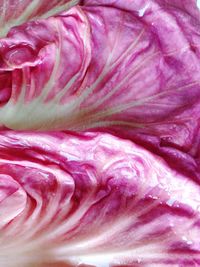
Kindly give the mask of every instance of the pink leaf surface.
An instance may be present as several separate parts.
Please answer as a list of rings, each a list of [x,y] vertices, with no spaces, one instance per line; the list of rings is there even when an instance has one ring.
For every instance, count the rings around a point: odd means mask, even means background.
[[[8,33],[11,28],[30,20],[34,20],[40,18],[46,18],[68,9],[79,2],[78,0],[51,0],[53,1],[41,0],[0,0],[0,37],[4,36]]]
[[[160,1],[156,0],[130,1],[103,1],[89,0],[82,2],[82,6],[77,6],[65,12],[50,18],[31,21],[11,29],[6,38],[0,39],[0,123],[2,127],[19,130],[67,130],[84,131],[90,129],[97,129],[110,132],[122,137],[131,139],[136,142],[154,150],[158,154],[165,157],[169,164],[197,180],[200,176],[199,165],[199,124],[200,74],[199,53],[200,33],[199,29],[200,21],[199,11],[196,1]]]
[[[89,133],[77,136],[68,133],[36,134],[30,133],[2,132],[0,136],[0,174],[1,178],[0,191],[0,232],[1,264],[6,267],[19,266],[55,266],[63,266],[83,264],[95,266],[153,266],[157,264],[161,266],[198,266],[200,262],[200,246],[198,237],[200,233],[199,200],[199,187],[192,181],[169,168],[163,159],[157,157],[129,141],[122,140],[107,134]],[[10,259],[9,255],[13,256],[15,260]]]

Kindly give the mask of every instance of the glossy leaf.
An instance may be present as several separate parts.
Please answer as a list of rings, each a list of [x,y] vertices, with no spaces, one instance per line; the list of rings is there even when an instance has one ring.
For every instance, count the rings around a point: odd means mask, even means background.
[[[0,123],[2,127],[19,130],[68,130],[83,131],[89,129],[96,129],[110,132],[122,137],[131,139],[136,142],[154,150],[158,154],[164,156],[170,165],[199,180],[200,174],[198,165],[199,152],[200,66],[199,61],[200,25],[199,9],[196,1],[170,1],[147,0],[143,1],[104,1],[88,0],[82,2],[83,6],[77,6],[56,16],[41,20],[32,21],[11,29],[6,38],[0,39]]]
[[[39,1],[41,0],[0,0],[0,37],[4,37],[8,33],[11,28],[21,24],[29,20],[35,20],[41,18],[46,18],[68,9],[79,2],[78,0],[55,0],[49,1],[45,0]]]
[[[76,135],[60,133],[44,134],[1,132],[0,137],[0,257],[2,266],[9,267],[19,266],[23,267],[34,266],[77,266],[109,266],[153,266],[157,264],[161,266],[197,266],[200,262],[200,246],[198,237],[200,233],[199,188],[194,182],[170,169],[162,159],[152,154],[128,141],[124,141],[107,134],[89,133],[82,135]]]

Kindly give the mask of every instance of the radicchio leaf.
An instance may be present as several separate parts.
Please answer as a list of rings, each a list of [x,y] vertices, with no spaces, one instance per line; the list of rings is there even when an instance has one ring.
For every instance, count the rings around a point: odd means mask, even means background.
[[[132,140],[147,147],[152,147],[156,153],[165,157],[171,165],[199,180],[200,175],[199,164],[199,150],[200,92],[200,53],[199,49],[200,39],[200,15],[196,1],[165,0],[121,1],[107,1],[88,0],[82,2],[84,6],[73,8],[56,16],[43,20],[32,21],[11,29],[6,38],[0,39],[0,126],[18,130],[72,130],[81,131],[91,129],[102,129]]]
[[[75,135],[67,133],[36,134],[32,133],[2,132],[0,138],[0,260],[3,267],[19,267],[38,266],[42,267],[57,266],[141,266],[198,266],[200,262],[200,245],[198,236],[200,235],[200,218],[199,201],[200,189],[194,182],[169,168],[164,160],[135,145],[129,141],[121,140],[108,134],[88,133],[81,135]]]
[[[4,37],[9,31],[13,27],[21,24],[29,20],[34,20],[40,18],[46,18],[56,14],[62,11],[66,10],[75,5],[78,4],[79,0],[50,0],[52,1],[44,0],[0,0],[0,37]]]

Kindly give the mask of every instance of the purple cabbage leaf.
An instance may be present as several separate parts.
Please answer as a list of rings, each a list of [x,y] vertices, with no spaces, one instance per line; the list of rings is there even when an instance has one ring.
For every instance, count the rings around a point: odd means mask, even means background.
[[[200,190],[193,181],[169,168],[164,160],[127,140],[122,140],[109,134],[89,133],[82,135],[76,135],[69,133],[21,133],[9,132],[0,132],[0,257],[1,265],[5,267],[26,266],[48,267],[89,266],[198,266],[200,262],[200,245],[198,236],[200,235],[200,213],[199,198]]]
[[[66,10],[75,5],[80,1],[76,0],[51,0],[53,1],[41,0],[0,0],[0,37],[4,37],[8,33],[11,28],[30,20],[35,20],[41,18],[47,18],[65,10]]]
[[[11,28],[6,37],[0,39],[0,125],[9,129],[22,130],[65,130],[84,131],[90,129],[96,129],[110,132],[119,136],[130,139],[137,143],[154,150],[154,152],[162,156],[174,167],[198,180],[200,175],[199,164],[199,149],[200,65],[199,61],[200,25],[200,15],[196,1],[166,1],[151,0],[141,1],[101,1],[90,0],[82,2],[82,6],[77,6],[46,19],[35,20],[27,22],[17,27]]]

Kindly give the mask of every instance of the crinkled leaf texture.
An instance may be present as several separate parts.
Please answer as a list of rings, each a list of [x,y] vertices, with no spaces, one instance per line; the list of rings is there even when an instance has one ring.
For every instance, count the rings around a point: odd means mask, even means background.
[[[81,135],[75,135],[68,133],[41,134],[9,132],[0,132],[0,262],[2,267],[60,266],[98,266],[200,266],[200,245],[199,240],[200,232],[199,187],[191,180],[170,169],[162,159],[150,153],[129,141],[120,139],[108,134],[88,133]]]
[[[56,14],[69,8],[77,4],[80,0],[50,0],[52,1],[44,0],[0,0],[0,38],[6,35],[12,27],[19,25],[29,20],[33,20],[41,18],[46,18]]]
[[[109,129],[113,133],[129,138],[148,147],[153,147],[157,154],[164,155],[171,165],[176,160],[176,167],[188,174],[199,179],[200,175],[198,160],[199,156],[200,60],[199,50],[200,38],[200,13],[195,0],[154,0],[120,1],[108,0],[103,1],[91,0],[85,0],[82,6],[77,6],[56,16],[41,20],[34,20],[35,16],[33,11],[33,20],[10,30],[6,38],[0,39],[0,124],[4,127],[20,130],[28,129],[41,130],[64,130]],[[53,5],[61,2],[55,1]]]

